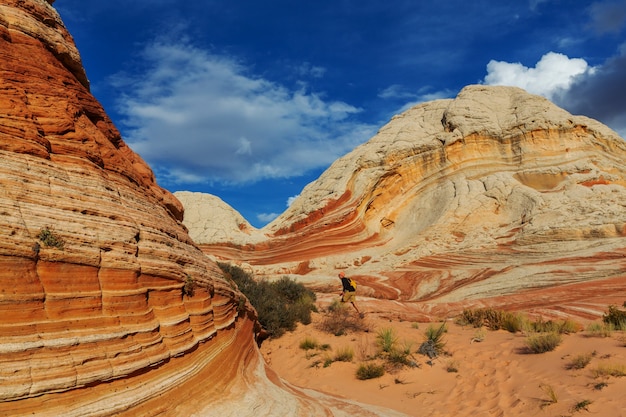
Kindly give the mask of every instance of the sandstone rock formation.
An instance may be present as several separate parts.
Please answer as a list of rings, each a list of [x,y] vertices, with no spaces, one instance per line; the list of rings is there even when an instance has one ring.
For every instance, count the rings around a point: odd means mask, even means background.
[[[195,246],[182,222],[183,208],[178,200],[157,185],[151,169],[123,141],[115,127],[89,91],[87,78],[72,39],[49,0],[0,0],[0,228],[3,237],[0,241],[0,415],[77,416],[131,415],[136,416],[272,415],[333,415],[334,410],[356,410],[362,415],[380,415],[387,413],[312,393],[303,393],[279,380],[264,364],[254,340],[255,312],[248,304],[240,309],[241,294],[224,278],[219,268]]]
[[[569,114],[545,99],[516,88],[502,87],[468,86],[456,98],[420,104],[395,117],[370,140],[334,163],[318,180],[308,185],[287,211],[263,229],[246,233],[226,232],[238,239],[230,243],[201,238],[202,231],[191,230],[204,252],[248,266],[258,274],[270,276],[291,275],[322,290],[330,284],[336,286],[336,271],[342,268],[362,282],[360,295],[372,297],[370,309],[384,309],[378,299],[403,300],[402,308],[419,314],[449,315],[468,305],[493,305],[530,310],[550,315],[569,314],[585,318],[597,317],[609,302],[621,304],[626,297],[626,143],[613,131],[593,119]],[[189,196],[178,195],[185,206],[191,204]]]

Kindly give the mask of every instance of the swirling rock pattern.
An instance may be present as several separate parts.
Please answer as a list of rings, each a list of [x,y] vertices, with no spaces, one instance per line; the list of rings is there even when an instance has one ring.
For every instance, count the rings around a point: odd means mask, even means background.
[[[568,314],[585,318],[598,317],[607,303],[621,304],[626,295],[626,143],[613,131],[591,118],[571,115],[547,100],[513,87],[467,86],[455,98],[420,104],[395,117],[367,142],[334,163],[318,180],[308,185],[287,211],[261,230],[231,233],[235,240],[231,244],[203,239],[200,230],[189,230],[206,253],[240,262],[260,275],[291,275],[323,290],[330,284],[336,286],[337,269],[345,269],[362,284],[361,291],[377,307],[381,298],[404,302],[402,309],[428,314],[449,315],[469,305],[524,308],[548,315]],[[191,194],[178,196],[186,207],[197,205],[199,200]]]
[[[157,185],[150,167],[124,143],[116,128],[89,91],[89,84],[73,41],[49,0],[0,0],[0,229],[3,237],[0,241],[0,415],[75,416],[182,416],[225,415],[330,415],[344,406],[357,408],[367,415],[384,415],[322,396],[315,398],[283,383],[266,369],[253,336],[257,328],[256,314],[218,268],[190,238],[182,222],[183,206],[175,197]]]

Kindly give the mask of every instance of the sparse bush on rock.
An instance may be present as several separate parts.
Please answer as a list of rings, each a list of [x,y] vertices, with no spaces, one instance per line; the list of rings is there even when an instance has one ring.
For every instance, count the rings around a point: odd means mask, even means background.
[[[41,229],[38,238],[45,246],[50,247],[54,247],[63,251],[65,243],[63,239],[59,235],[49,228],[45,228]]]

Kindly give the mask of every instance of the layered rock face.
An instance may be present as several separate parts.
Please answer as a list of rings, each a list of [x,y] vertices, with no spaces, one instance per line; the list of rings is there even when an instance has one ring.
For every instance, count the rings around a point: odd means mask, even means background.
[[[266,370],[254,340],[256,322],[254,310],[240,302],[242,296],[190,239],[182,221],[183,207],[177,199],[156,184],[152,171],[126,144],[88,88],[88,82],[76,47],[49,0],[0,0],[0,228],[3,237],[0,241],[0,415],[78,416],[130,415],[134,416],[251,415],[332,415],[338,404],[322,396],[313,399],[288,386]],[[350,404],[365,415],[380,415]]]
[[[199,368],[232,344],[243,344],[244,352],[236,356],[250,355],[253,320],[237,321],[238,293],[225,281],[219,269],[203,255],[188,236],[182,223],[182,205],[168,192],[158,187],[150,168],[128,148],[97,101],[89,94],[87,78],[72,40],[49,1],[1,1],[0,10],[0,228],[3,238],[0,242],[0,415],[99,415],[128,410],[197,377]],[[182,295],[185,281],[195,282],[195,296]]]
[[[336,271],[341,268],[361,281],[360,294],[370,297],[374,310],[378,299],[404,300],[403,308],[433,315],[449,315],[468,305],[488,305],[531,310],[552,315],[567,314],[583,317],[597,317],[609,302],[621,304],[626,296],[626,142],[611,130],[593,119],[571,115],[545,99],[516,88],[502,87],[468,86],[456,98],[425,103],[394,117],[376,136],[333,164],[318,180],[308,185],[287,211],[260,231],[232,232],[234,244],[202,239],[201,231],[190,228],[190,233],[207,253],[242,263],[263,276],[291,275],[321,289],[330,284],[337,286]],[[185,206],[198,204],[195,195],[179,195]]]

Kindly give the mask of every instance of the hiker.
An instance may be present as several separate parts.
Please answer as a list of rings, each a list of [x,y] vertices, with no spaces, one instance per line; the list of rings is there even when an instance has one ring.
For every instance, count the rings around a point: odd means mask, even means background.
[[[342,270],[338,275],[342,283],[341,302],[345,303],[346,302],[350,302],[357,312],[362,319],[363,314],[360,312],[355,303],[356,299],[355,292],[356,294],[356,283],[352,280],[346,277],[344,272]]]

